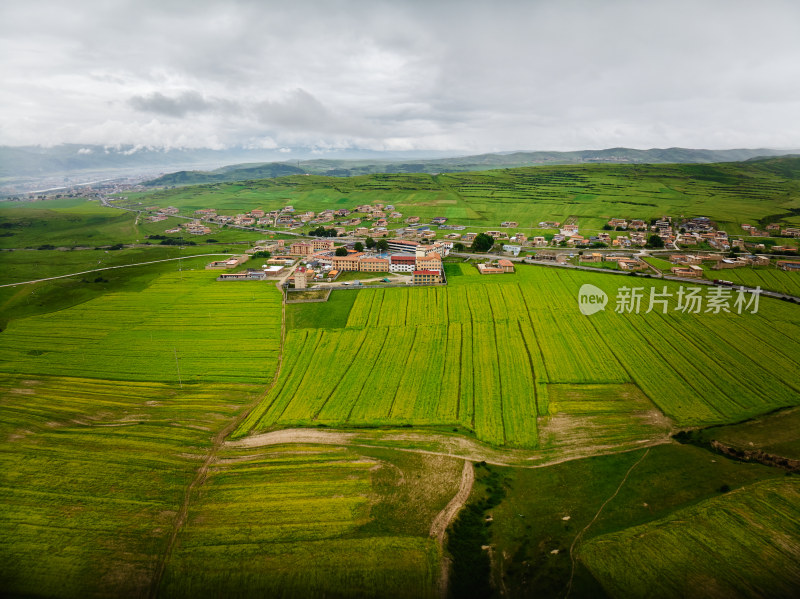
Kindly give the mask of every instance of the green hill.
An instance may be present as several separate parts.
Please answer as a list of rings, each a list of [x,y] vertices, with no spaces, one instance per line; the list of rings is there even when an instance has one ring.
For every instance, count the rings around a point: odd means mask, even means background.
[[[738,224],[783,220],[796,223],[800,206],[800,157],[782,157],[762,160],[711,164],[601,164],[557,165],[456,173],[374,174],[343,178],[309,175],[186,187],[133,196],[147,204],[172,205],[190,210],[212,207],[222,210],[241,211],[259,207],[274,210],[291,203],[297,210],[319,210],[327,208],[351,208],[359,204],[379,202],[392,205],[406,215],[417,215],[424,219],[445,215],[453,223],[492,227],[508,220],[518,221],[521,228],[535,228],[539,221],[551,220],[562,221],[572,217],[579,219],[582,227],[598,229],[611,217],[650,219],[664,215],[707,216],[731,233],[741,233]]]
[[[657,164],[680,163],[707,163],[737,161],[780,155],[781,151],[766,149],[702,150],[677,148],[641,150],[625,148],[565,152],[553,152],[549,151],[496,153],[459,157],[408,161],[319,159],[296,161],[289,163],[236,164],[211,171],[183,171],[169,174],[147,182],[146,186],[159,187],[278,177],[296,173],[346,177],[383,173],[439,173],[473,171],[543,165],[599,163],[604,164]]]

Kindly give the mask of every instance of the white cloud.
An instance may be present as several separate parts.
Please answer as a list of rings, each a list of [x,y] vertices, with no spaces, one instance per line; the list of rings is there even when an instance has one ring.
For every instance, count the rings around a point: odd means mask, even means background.
[[[130,144],[151,147],[291,147],[460,150],[565,149],[617,146],[800,147],[800,36],[796,35],[800,4],[787,0],[746,3],[739,0],[676,1],[665,3],[618,0],[463,2],[307,1],[298,3],[207,0],[165,3],[157,0],[100,1],[13,0],[0,4],[0,144]]]

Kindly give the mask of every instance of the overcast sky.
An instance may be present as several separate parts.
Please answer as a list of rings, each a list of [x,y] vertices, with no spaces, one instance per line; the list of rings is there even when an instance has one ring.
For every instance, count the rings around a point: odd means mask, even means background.
[[[170,147],[293,147],[443,150],[475,152],[506,150],[561,150],[615,147],[800,148],[800,0],[617,1],[613,0],[445,1],[351,1],[55,0],[3,0],[0,4],[0,145],[73,143]]]

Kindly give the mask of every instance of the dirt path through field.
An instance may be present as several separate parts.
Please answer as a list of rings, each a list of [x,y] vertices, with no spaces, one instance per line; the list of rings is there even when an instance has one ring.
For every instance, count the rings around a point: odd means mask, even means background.
[[[569,598],[571,592],[575,568],[575,563],[574,550],[583,534],[591,527],[598,518],[606,506],[617,496],[629,477],[631,473],[649,454],[650,448],[648,448],[640,458],[630,467],[614,492],[600,507],[592,519],[576,536],[570,546],[569,552],[571,563],[571,572],[565,595],[565,599]]]
[[[458,512],[462,508],[470,494],[474,481],[474,469],[472,464],[469,460],[465,460],[459,489],[456,494],[439,514],[433,520],[430,530],[430,536],[437,538],[440,546],[443,546],[445,533],[447,528]]]
[[[267,387],[231,421],[213,437],[212,445],[207,454],[203,464],[197,471],[193,479],[187,488],[182,504],[174,522],[167,546],[156,568],[150,587],[148,596],[152,599],[158,596],[158,591],[167,563],[171,556],[178,535],[186,521],[193,491],[205,481],[211,465],[216,462],[219,451],[225,444],[225,440],[265,398],[268,393],[278,380],[282,365],[286,327],[285,299],[282,304],[281,326],[280,341],[276,369],[273,379]]]
[[[430,530],[430,536],[437,539],[439,546],[443,549],[446,530],[457,514],[466,502],[471,492],[475,477],[473,463],[465,459],[460,485],[456,494],[439,514],[433,520]],[[439,592],[441,597],[446,598],[449,580],[450,562],[442,550],[441,570],[439,582]]]
[[[353,447],[378,448],[455,458],[476,462],[483,461],[490,465],[526,468],[541,468],[583,458],[629,452],[673,442],[669,437],[648,440],[631,447],[601,446],[592,451],[557,452],[551,455],[543,454],[540,450],[501,449],[488,446],[476,440],[456,435],[385,431],[378,429],[366,429],[355,431],[324,430],[309,428],[289,428],[254,435],[224,443],[227,448],[253,448],[284,444],[304,444],[347,445]]]

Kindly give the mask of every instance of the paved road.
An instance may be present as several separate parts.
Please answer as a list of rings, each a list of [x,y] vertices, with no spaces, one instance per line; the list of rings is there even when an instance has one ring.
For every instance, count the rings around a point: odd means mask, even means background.
[[[618,271],[582,266],[566,263],[562,264],[551,261],[546,261],[508,257],[511,261],[550,267],[572,269],[619,276],[628,276],[632,273],[626,271]],[[666,275],[656,269],[657,274],[648,276],[654,279],[661,279],[686,283],[693,285],[700,285],[717,286],[713,281],[702,279],[695,279]],[[793,301],[800,303],[800,297],[783,293],[760,289],[761,296]],[[480,259],[480,258],[494,259],[505,257],[494,254],[477,254],[455,253],[451,252],[451,256]],[[742,289],[747,292],[755,292],[754,288],[736,284],[732,286],[725,286],[735,289]],[[636,256],[648,255],[641,252]],[[724,276],[724,272],[720,272],[720,276]]]

